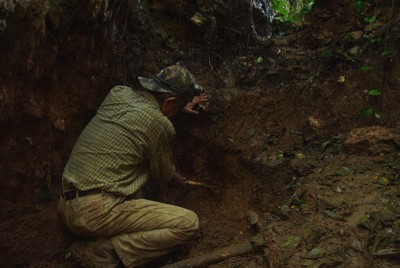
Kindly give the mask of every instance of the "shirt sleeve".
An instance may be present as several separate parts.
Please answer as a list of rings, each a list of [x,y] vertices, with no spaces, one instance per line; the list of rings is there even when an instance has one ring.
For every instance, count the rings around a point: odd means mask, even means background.
[[[175,131],[173,127],[171,122],[165,117],[155,121],[154,123],[154,130],[153,134],[154,140],[151,142],[152,144],[149,149],[149,157],[150,177],[158,182],[159,186],[164,186],[168,184],[171,180],[175,172],[175,166],[173,163],[172,148],[172,144],[175,137]]]

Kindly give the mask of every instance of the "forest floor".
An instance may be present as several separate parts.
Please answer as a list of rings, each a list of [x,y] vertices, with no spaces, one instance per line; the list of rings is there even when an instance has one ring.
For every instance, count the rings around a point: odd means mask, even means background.
[[[374,23],[369,28],[359,23],[349,5],[331,3],[326,6],[322,4],[309,15],[306,23],[296,30],[282,29],[276,31],[271,43],[255,45],[243,51],[233,45],[229,52],[217,52],[193,46],[174,52],[166,49],[144,52],[141,63],[147,71],[157,69],[154,63],[164,59],[168,62],[179,61],[191,70],[210,96],[209,104],[201,107],[200,116],[180,115],[173,120],[178,136],[175,152],[177,167],[184,175],[195,180],[216,186],[216,189],[192,186],[181,192],[171,189],[170,202],[191,209],[199,215],[201,232],[192,244],[145,267],[156,267],[209,253],[219,248],[244,241],[257,234],[262,234],[265,243],[253,252],[203,266],[211,267],[399,267],[400,249],[400,158],[399,102],[400,70],[398,39],[390,40],[385,44],[372,43],[362,35],[384,36],[391,22]],[[65,257],[65,250],[77,238],[66,229],[58,217],[56,209],[57,201],[56,195],[45,202],[37,198],[42,193],[36,184],[21,190],[18,196],[12,193],[2,196],[1,231],[2,266],[7,267],[76,267],[76,263]],[[367,91],[377,87],[383,93],[379,96],[369,95]],[[382,58],[382,49],[391,48],[391,55]],[[390,7],[380,13],[389,15]],[[371,70],[362,70],[361,66],[370,66]],[[361,112],[366,105],[370,105],[368,111]]]

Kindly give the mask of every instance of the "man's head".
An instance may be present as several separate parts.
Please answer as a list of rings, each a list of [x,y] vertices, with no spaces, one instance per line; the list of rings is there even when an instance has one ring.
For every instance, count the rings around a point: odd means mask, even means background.
[[[159,99],[161,111],[167,116],[171,116],[175,114],[194,98],[194,96],[200,95],[203,91],[202,87],[196,82],[192,74],[184,67],[178,65],[174,65],[166,68],[161,71],[153,78],[138,77],[139,80],[142,86],[149,91],[155,93],[155,95],[162,96]]]

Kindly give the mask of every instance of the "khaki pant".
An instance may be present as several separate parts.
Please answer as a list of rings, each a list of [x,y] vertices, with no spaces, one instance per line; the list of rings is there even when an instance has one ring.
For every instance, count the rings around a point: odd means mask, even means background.
[[[80,197],[67,201],[62,197],[60,197],[58,208],[62,218],[70,230],[76,234],[87,237],[101,237],[110,239],[119,257],[125,266],[130,267],[138,266],[167,253],[177,246],[186,242],[196,234],[199,228],[198,216],[192,211],[179,207],[175,206],[143,199],[124,201],[122,197],[118,197],[107,193],[101,193]]]

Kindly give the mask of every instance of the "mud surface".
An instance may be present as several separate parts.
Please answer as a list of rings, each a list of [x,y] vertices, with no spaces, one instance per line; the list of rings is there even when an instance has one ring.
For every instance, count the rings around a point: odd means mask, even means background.
[[[175,156],[178,169],[186,176],[219,188],[189,187],[181,192],[171,189],[170,202],[193,210],[200,216],[201,234],[193,243],[149,265],[155,267],[208,253],[219,248],[240,242],[261,232],[266,244],[254,252],[203,267],[333,267],[398,267],[400,252],[400,177],[399,86],[399,25],[398,6],[388,1],[374,9],[365,11],[367,15],[376,14],[380,21],[369,28],[367,23],[359,21],[353,0],[337,3],[333,1],[319,1],[304,23],[295,29],[275,25],[272,42],[264,43],[232,42],[213,32],[212,24],[203,29],[205,35],[198,36],[175,17],[166,32],[171,35],[165,43],[149,45],[132,32],[127,35],[127,42],[137,60],[133,69],[142,76],[151,75],[166,65],[177,62],[188,67],[210,96],[210,101],[197,116],[181,114],[172,120],[177,130]],[[102,92],[62,91],[62,99],[52,98],[52,110],[57,116],[46,122],[40,103],[36,106],[25,103],[25,118],[17,124],[7,123],[10,132],[1,131],[6,158],[0,166],[0,172],[6,179],[1,181],[0,264],[5,267],[77,267],[73,260],[65,258],[65,249],[77,239],[64,227],[56,212],[60,175],[70,149],[112,82],[121,83],[124,69],[114,68],[114,62],[107,66],[97,66],[102,78],[89,80],[69,72],[57,81],[63,88],[67,82],[75,85],[80,82],[105,85]],[[151,12],[163,26],[166,22],[162,7],[154,5]],[[358,31],[371,37],[358,39],[347,37]],[[364,116],[359,112],[368,104],[372,113]],[[368,95],[371,89],[380,89],[380,96]],[[372,37],[382,37],[382,42],[371,42]],[[361,70],[361,66],[370,66],[369,71]],[[38,152],[52,155],[37,157]],[[138,22],[133,20],[131,27],[135,28]],[[388,32],[393,34],[385,41]],[[388,49],[390,54],[381,56]],[[112,75],[106,70],[112,67]]]

